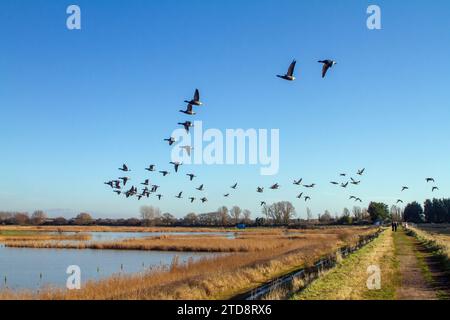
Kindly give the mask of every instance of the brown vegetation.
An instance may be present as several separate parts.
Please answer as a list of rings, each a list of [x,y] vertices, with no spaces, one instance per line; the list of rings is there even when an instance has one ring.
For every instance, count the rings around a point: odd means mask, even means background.
[[[174,232],[211,232],[232,231],[236,231],[236,229],[215,228],[211,228],[179,227],[144,227],[100,226],[0,226],[0,232],[5,231],[16,231],[43,232],[163,232],[167,233]]]
[[[306,265],[310,265],[324,255],[334,252],[338,247],[348,244],[353,244],[358,240],[358,236],[373,231],[367,228],[343,228],[321,233],[301,234],[290,240],[280,240],[279,236],[275,236],[276,241],[287,241],[284,246],[275,246],[265,249],[208,258],[180,265],[175,258],[173,265],[168,269],[148,271],[148,273],[123,276],[114,276],[98,282],[89,282],[80,290],[70,291],[59,289],[42,290],[38,293],[24,292],[0,292],[0,299],[148,299],[225,299],[252,288],[271,279]],[[225,242],[231,243],[243,240],[253,244],[258,239],[237,239]],[[261,235],[260,242],[269,241]],[[213,240],[209,238],[206,242]]]

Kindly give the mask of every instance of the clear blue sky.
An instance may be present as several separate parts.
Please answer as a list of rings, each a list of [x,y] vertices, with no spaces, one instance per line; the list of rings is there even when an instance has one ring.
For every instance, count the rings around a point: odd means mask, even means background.
[[[434,176],[440,189],[434,196],[450,196],[450,58],[450,1],[270,1],[266,0],[112,1],[24,1],[2,0],[0,4],[0,147],[0,210],[48,210],[52,213],[88,211],[98,215],[117,217],[137,216],[141,204],[153,204],[178,216],[191,212],[209,212],[222,205],[239,205],[259,215],[259,201],[291,200],[300,216],[305,216],[305,203],[294,198],[300,188],[292,186],[292,179],[301,177],[318,185],[310,194],[313,199],[308,205],[316,215],[327,208],[333,213],[355,204],[347,198],[352,194],[361,197],[365,206],[372,200],[394,203],[397,198],[422,201],[433,195],[424,178]],[[258,166],[200,166],[182,169],[180,174],[163,179],[146,173],[143,168],[151,162],[169,170],[170,150],[162,141],[185,117],[178,111],[196,87],[201,89],[204,104],[195,120],[203,120],[204,128],[280,128],[280,170],[277,176],[261,177]],[[125,161],[133,170],[132,178],[146,177],[161,185],[165,200],[130,200],[113,195],[103,182],[119,176],[117,169]],[[339,172],[355,173],[361,167],[367,168],[361,186],[345,190],[329,185]],[[69,31],[66,27],[66,6],[76,3],[82,9],[82,31]],[[366,7],[375,3],[382,8],[382,30],[372,32],[366,28]],[[203,205],[173,198],[178,191],[185,190],[186,196],[199,195],[193,188],[201,183],[205,184],[210,201]],[[297,81],[290,83],[274,77],[286,69],[293,57],[297,59]],[[318,59],[332,58],[338,61],[325,80],[321,79]],[[275,182],[281,183],[281,190],[258,195],[255,191],[257,185],[268,187]],[[222,197],[234,182],[239,182],[239,190],[228,199]],[[200,177],[191,184],[184,175],[190,170]],[[401,195],[401,185],[409,185],[411,190]]]

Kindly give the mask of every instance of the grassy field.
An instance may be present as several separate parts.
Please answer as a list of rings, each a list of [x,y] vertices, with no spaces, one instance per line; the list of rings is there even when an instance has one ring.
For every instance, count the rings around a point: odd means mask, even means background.
[[[309,265],[323,256],[336,251],[339,247],[356,243],[361,235],[377,231],[370,228],[330,228],[317,230],[304,230],[300,233],[285,234],[283,230],[262,230],[246,232],[244,237],[235,239],[218,239],[213,237],[203,238],[202,242],[217,250],[219,246],[231,252],[238,246],[246,246],[244,252],[211,258],[185,264],[179,264],[176,258],[169,269],[150,271],[144,274],[114,276],[105,280],[85,284],[81,290],[71,291],[54,289],[42,290],[37,294],[29,292],[0,292],[0,299],[195,299],[226,299],[240,293],[251,289],[273,278],[287,273],[298,268]],[[189,237],[174,239],[169,238],[155,241],[170,241],[177,240],[184,241],[183,247],[190,243],[189,248],[201,245]],[[220,240],[220,244],[211,242],[215,239]],[[123,243],[135,242],[131,240]]]
[[[421,225],[417,225],[417,227],[410,227],[411,230],[421,239],[427,242],[430,246],[433,245],[439,250],[440,250],[442,254],[450,258],[450,224],[435,225],[437,224],[423,224]]]
[[[346,259],[342,260],[340,264],[321,278],[315,281],[302,292],[294,295],[291,299],[298,300],[375,300],[379,299],[386,300],[395,299],[395,288],[399,281],[398,268],[398,264],[395,258],[395,252],[394,243],[391,230],[386,230],[375,240],[360,250],[352,254]],[[381,290],[368,290],[366,283],[368,277],[367,268],[371,265],[378,265],[381,271]]]

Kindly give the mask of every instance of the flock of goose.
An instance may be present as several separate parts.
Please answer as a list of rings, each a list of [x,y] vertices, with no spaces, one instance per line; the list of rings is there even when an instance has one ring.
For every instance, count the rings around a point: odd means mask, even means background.
[[[104,183],[113,189],[113,192],[119,195],[123,194],[126,198],[135,197],[140,200],[144,197],[149,198],[151,194],[155,194],[159,201],[163,196],[162,194],[158,193],[159,185],[151,184],[150,179],[146,179],[140,184],[144,187],[139,191],[137,187],[133,185],[126,191],[126,186],[130,178],[126,176],[123,177],[120,177],[115,180],[111,180]],[[194,106],[200,106],[204,104],[200,100],[200,93],[198,89],[196,89],[193,98],[190,100],[184,100],[187,105],[185,110],[179,110],[180,112],[190,116],[195,115]],[[189,133],[189,129],[194,126],[191,121],[186,121],[177,123],[183,126],[185,130]],[[173,161],[168,163],[173,166],[174,172],[177,174],[182,163]],[[155,164],[150,164],[145,170],[149,172],[156,172],[157,170]],[[190,146],[180,146],[190,157],[191,152],[193,148]],[[126,173],[131,171],[127,165],[123,164],[118,170]],[[163,140],[171,146],[177,141],[172,137]],[[171,172],[164,170],[157,171],[164,177],[168,176]],[[191,182],[197,176],[192,173],[187,173],[186,175]],[[179,199],[183,198],[183,191],[179,191],[174,197]],[[203,203],[208,202],[207,198],[204,196],[198,199]],[[202,183],[196,190],[200,191],[204,191],[204,186]],[[189,197],[188,199],[192,204],[196,199],[196,197]],[[232,188],[236,189],[237,185],[236,183]]]
[[[435,183],[435,179],[430,177],[425,179],[426,183]],[[431,191],[434,192],[440,190],[438,189],[440,188],[435,185],[433,185]],[[402,192],[404,192],[410,189],[408,186],[402,186],[401,191]],[[397,204],[402,204],[405,202],[401,199],[397,199]]]
[[[149,183],[151,179],[146,179],[140,184],[144,187],[139,191],[137,187],[133,185],[127,190],[127,183],[131,178],[124,176],[116,179],[105,182],[105,184],[111,187],[114,193],[121,195],[123,194],[126,198],[135,197],[140,200],[144,197],[149,198],[151,194],[155,194],[156,198],[160,199],[164,196],[158,192],[159,185]],[[198,107],[203,105],[200,99],[200,93],[197,88],[192,99],[184,101],[187,105],[185,110],[178,111],[189,116],[197,115],[193,107]],[[346,189],[350,185],[358,186],[362,181],[352,177],[343,182],[331,181],[330,184]],[[296,60],[293,60],[289,66],[286,74],[282,75],[277,75],[278,78],[289,81],[293,81],[297,78],[294,75]],[[328,70],[338,63],[330,59],[317,61],[322,64],[322,78],[325,78]],[[316,183],[306,184],[302,184],[303,178],[293,181],[293,185],[305,187],[305,189],[311,189],[315,187]],[[177,122],[188,132],[194,126],[192,121],[185,121],[183,122]],[[311,200],[311,196],[302,192],[297,195],[296,199],[302,199],[306,202]],[[170,162],[174,169],[174,173],[178,173],[182,163],[176,162]],[[125,163],[118,169],[126,174],[131,171]],[[179,146],[190,156],[192,150],[192,146]],[[149,172],[156,172],[156,165],[151,163],[145,170]],[[172,137],[163,140],[171,146],[177,141]],[[352,195],[348,199],[362,203],[362,198]],[[271,190],[277,190],[281,187],[279,183],[275,183],[268,188]],[[188,181],[193,181],[197,176],[192,173],[187,173]],[[195,188],[198,192],[204,192],[206,187],[202,184]],[[173,196],[178,199],[182,199],[185,191],[181,191]],[[164,178],[171,173],[166,170],[160,170],[159,172]],[[258,186],[255,191],[260,194],[264,193],[264,187]],[[356,171],[357,176],[361,176],[365,173],[365,168]],[[192,204],[198,197],[191,196],[186,199]],[[204,196],[200,196],[199,199],[203,204],[209,200]],[[236,190],[239,183],[235,183],[229,187],[232,190]],[[435,182],[434,178],[426,178],[426,183]],[[340,172],[339,176],[344,179],[349,175]],[[409,186],[403,186],[401,192],[408,190]],[[222,195],[227,199],[231,194],[228,192]],[[432,192],[440,189],[436,186],[432,186]],[[260,201],[260,206],[266,206],[266,201]],[[396,204],[403,203],[402,199],[398,199]]]

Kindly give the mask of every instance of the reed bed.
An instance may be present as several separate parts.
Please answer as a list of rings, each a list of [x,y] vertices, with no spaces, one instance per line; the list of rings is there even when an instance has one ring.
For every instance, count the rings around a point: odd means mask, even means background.
[[[266,234],[258,233],[248,233],[241,235],[234,239],[230,239],[218,236],[207,235],[203,236],[180,236],[164,235],[157,237],[151,237],[100,242],[43,241],[30,239],[18,239],[14,241],[2,241],[6,247],[19,248],[30,248],[41,249],[45,248],[64,249],[84,249],[107,250],[136,250],[159,251],[202,252],[222,252],[226,253],[239,252],[249,252],[279,249],[291,246],[293,242],[305,240],[323,240],[334,241],[339,240],[346,241],[347,237],[357,231],[362,234],[368,231],[364,228],[350,230],[344,229],[327,233],[313,233],[307,234],[285,233],[270,233]]]
[[[191,261],[185,264],[181,264],[175,259],[171,267],[167,270],[155,270],[140,274],[113,276],[107,279],[95,282],[91,281],[84,284],[81,290],[48,289],[42,290],[38,293],[24,291],[16,292],[6,291],[0,292],[0,299],[29,299],[60,300],[71,299],[94,300],[120,299],[145,300],[155,299],[168,300],[174,299],[187,300],[227,299],[235,295],[253,288],[269,280],[301,267],[310,265],[324,255],[332,253],[340,246],[354,244],[358,240],[358,236],[368,232],[368,230],[353,229],[351,232],[343,231],[342,235],[318,235],[292,241],[288,245],[265,250],[251,251],[243,254],[237,253],[211,258],[206,258],[195,262]]]
[[[36,233],[32,234],[14,235],[13,236],[7,235],[0,235],[0,242],[5,243],[13,243],[30,242],[55,241],[88,241],[93,237],[89,234],[68,234],[70,235],[64,234],[49,234],[41,233],[43,234]]]
[[[221,228],[217,227],[213,228],[203,227],[136,227],[110,226],[0,226],[0,232],[5,231],[39,232],[162,232],[166,233],[177,232],[239,232],[239,230],[232,228]]]
[[[254,238],[250,239],[243,238],[235,239],[229,239],[217,237],[189,237],[178,238],[164,237],[160,238],[132,239],[107,242],[68,242],[23,240],[19,241],[5,241],[3,242],[6,247],[21,248],[33,248],[38,249],[43,248],[66,249],[85,249],[108,250],[137,250],[160,251],[204,252],[245,252],[271,250],[288,246],[295,238],[271,237],[263,240]]]

